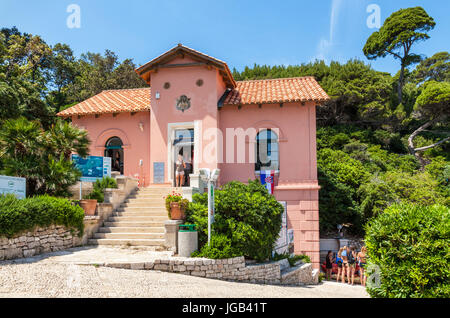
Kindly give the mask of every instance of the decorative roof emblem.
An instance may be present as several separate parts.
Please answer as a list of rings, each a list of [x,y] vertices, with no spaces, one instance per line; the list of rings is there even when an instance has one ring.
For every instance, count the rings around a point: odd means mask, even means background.
[[[176,102],[176,109],[180,110],[183,112],[188,109],[189,109],[191,105],[190,100],[191,99],[186,96],[187,95],[183,95],[179,97]]]

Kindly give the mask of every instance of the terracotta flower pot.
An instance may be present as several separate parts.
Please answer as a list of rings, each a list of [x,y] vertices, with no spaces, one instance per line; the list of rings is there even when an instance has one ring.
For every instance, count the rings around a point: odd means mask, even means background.
[[[182,208],[178,202],[172,202],[170,203],[171,211],[171,219],[174,220],[184,220],[185,218],[185,213],[184,215],[185,210],[186,209]]]
[[[97,200],[93,199],[84,199],[80,201],[80,205],[83,209],[85,211],[85,215],[91,215],[89,216],[95,215],[97,203]]]

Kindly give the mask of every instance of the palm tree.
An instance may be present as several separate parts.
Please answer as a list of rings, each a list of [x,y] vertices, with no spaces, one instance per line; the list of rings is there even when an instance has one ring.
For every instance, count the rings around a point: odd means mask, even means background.
[[[89,149],[90,141],[86,130],[80,129],[65,121],[58,120],[50,129],[47,133],[47,140],[49,145],[53,151],[55,157],[59,157],[63,153],[65,160],[70,160],[71,154],[74,152],[78,154],[83,157],[87,156],[89,153]]]
[[[22,117],[17,119],[6,120],[3,124],[0,130],[0,159],[3,165],[2,174],[27,178],[27,193],[34,193],[34,190],[39,182],[42,163],[42,151],[43,139],[42,137],[43,131],[37,122],[29,121]]]

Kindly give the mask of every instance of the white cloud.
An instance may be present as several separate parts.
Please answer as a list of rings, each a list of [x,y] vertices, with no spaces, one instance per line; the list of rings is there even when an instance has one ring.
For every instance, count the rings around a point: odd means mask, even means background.
[[[339,12],[342,6],[343,0],[332,0],[331,8],[330,21],[330,26],[328,38],[322,37],[318,44],[317,49],[317,54],[313,57],[313,61],[317,59],[320,60],[325,60],[327,63],[327,57],[330,50],[334,44],[335,34],[337,28],[338,22]]]

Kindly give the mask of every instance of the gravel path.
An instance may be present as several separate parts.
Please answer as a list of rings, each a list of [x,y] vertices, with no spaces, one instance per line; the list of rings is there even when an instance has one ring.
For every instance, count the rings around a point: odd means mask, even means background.
[[[119,269],[89,265],[80,265],[75,263],[98,260],[95,255],[103,260],[108,260],[132,256],[135,260],[156,252],[124,249],[114,249],[108,248],[99,250],[90,248],[82,248],[66,252],[59,252],[32,258],[17,260],[13,262],[0,262],[0,297],[175,297],[179,298],[202,297],[215,297],[219,298],[236,297],[248,298],[263,297],[306,297],[368,297],[363,287],[329,282],[325,282],[316,286],[294,287],[265,285],[229,282],[164,272],[152,271]]]

